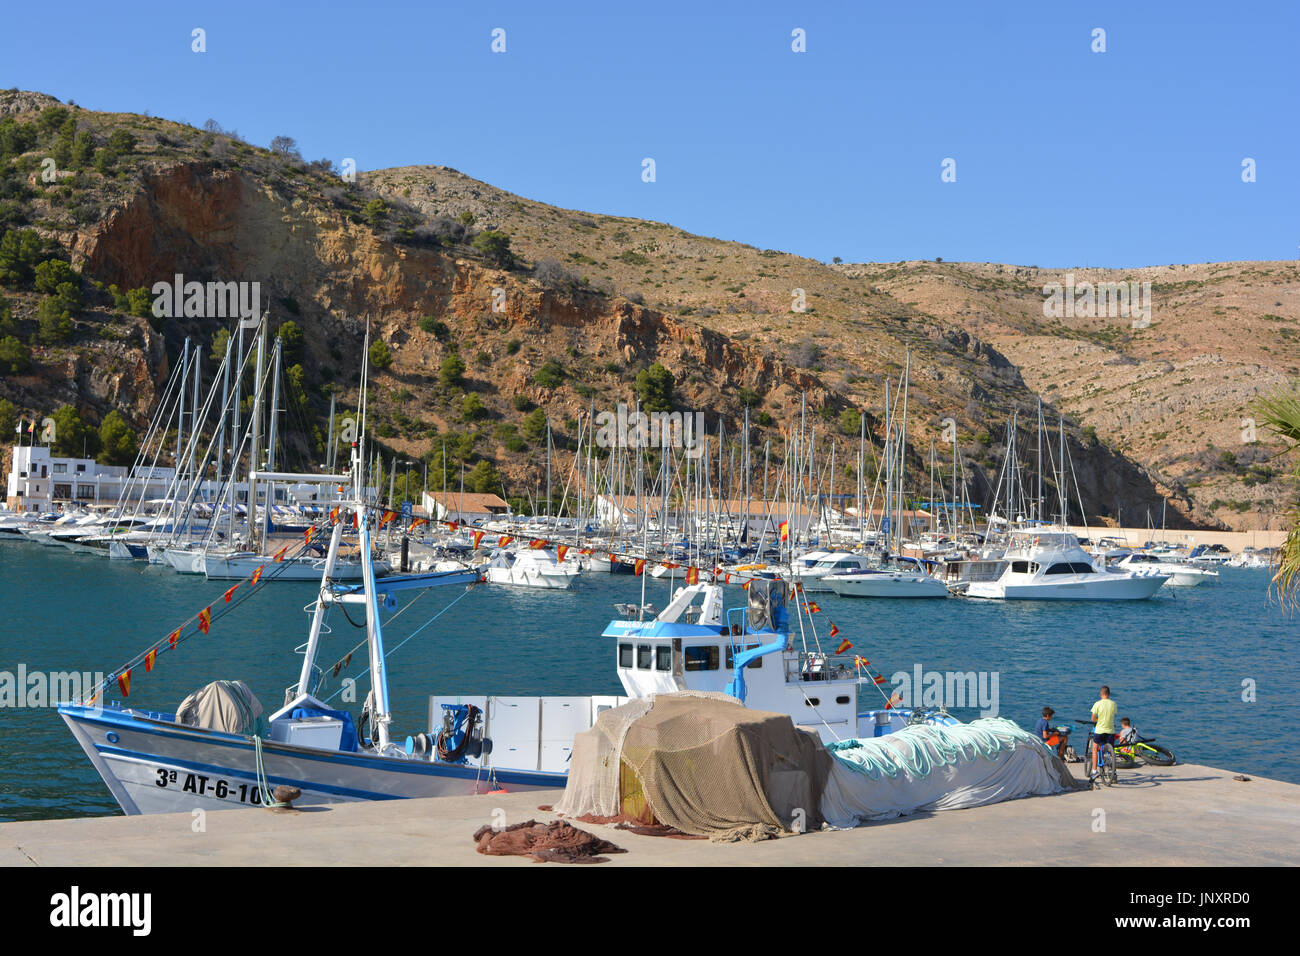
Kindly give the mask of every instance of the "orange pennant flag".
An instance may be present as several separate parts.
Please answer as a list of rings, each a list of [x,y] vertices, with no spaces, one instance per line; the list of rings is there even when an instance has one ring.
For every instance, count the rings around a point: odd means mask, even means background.
[[[879,675],[874,678],[874,683],[878,685],[883,684],[887,682],[887,678],[882,675]]]
[[[534,539],[529,542],[529,547],[532,549],[544,549],[548,547],[550,543],[547,539]]]
[[[379,528],[382,529],[385,525],[393,520],[397,517],[397,513],[390,510],[385,510],[382,515],[379,524]]]
[[[155,665],[157,653],[157,649],[153,647],[147,654],[145,658],[145,664],[146,672],[152,671]]]
[[[259,565],[252,574],[250,581],[250,587],[256,586],[259,581],[265,565]]]
[[[411,526],[411,531],[423,524],[427,524],[427,519],[421,517],[417,517],[412,521]]]
[[[643,559],[636,559],[634,565],[634,575],[640,575],[643,573],[646,561]]]
[[[473,546],[476,550],[478,548],[485,534],[486,533],[480,530],[472,533],[471,537]]]
[[[274,554],[273,560],[276,564],[282,562],[288,546],[286,545]]]
[[[329,516],[332,524],[337,523],[339,518],[340,510],[340,506],[336,506],[330,511]]]
[[[844,639],[837,648],[836,654],[843,654],[850,650],[853,646],[848,639]]]
[[[202,610],[199,614],[199,629],[203,634],[208,634],[210,630],[211,620],[211,608],[209,607]]]
[[[129,696],[131,671],[128,669],[118,676],[117,680],[121,692],[124,697]]]
[[[313,526],[306,529],[305,534],[305,542],[309,544],[316,530],[314,526]]]
[[[176,648],[181,631],[182,630],[178,629],[169,634],[168,643],[171,648]]]
[[[807,608],[810,613],[819,613],[821,610],[820,606],[815,602],[807,602]]]
[[[698,584],[699,576],[699,568],[691,566],[686,569],[685,582],[688,585],[693,585]]]
[[[229,603],[232,599],[233,595],[239,586],[239,584],[235,584],[224,592],[224,602]]]
[[[788,535],[789,525],[788,521],[783,521],[779,523],[780,537],[782,542],[788,541]]]
[[[504,548],[515,539],[509,535],[503,535],[499,537],[497,544],[498,548]]]
[[[563,562],[570,546],[562,545],[557,548],[557,558],[559,562]]]

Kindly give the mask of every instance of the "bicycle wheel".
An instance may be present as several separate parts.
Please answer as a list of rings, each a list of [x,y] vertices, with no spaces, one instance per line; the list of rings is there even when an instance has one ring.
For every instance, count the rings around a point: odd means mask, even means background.
[[[1119,751],[1118,749],[1114,754],[1114,761],[1116,769],[1132,769],[1138,766],[1138,760],[1133,754],[1127,750]]]
[[[1107,786],[1111,786],[1117,783],[1118,779],[1115,760],[1115,754],[1112,745],[1104,744],[1102,750],[1101,757],[1099,763],[1102,783]]]
[[[1176,762],[1176,758],[1167,748],[1151,744],[1142,744],[1135,749],[1138,755],[1147,765],[1162,766],[1173,766]]]

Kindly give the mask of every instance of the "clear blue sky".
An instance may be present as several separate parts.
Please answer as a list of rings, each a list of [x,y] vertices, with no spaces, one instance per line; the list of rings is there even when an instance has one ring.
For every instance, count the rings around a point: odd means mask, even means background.
[[[93,109],[142,112],[199,125],[210,117],[262,146],[278,133],[295,137],[307,158],[355,158],[360,169],[416,164],[444,164],[510,191],[559,206],[666,221],[691,231],[819,258],[992,260],[1049,267],[1137,265],[1244,259],[1296,259],[1300,252],[1300,3],[1123,2],[731,3],[423,2],[73,3],[9,4],[0,35],[0,86],[40,90]],[[1257,182],[1243,184],[1241,162],[1248,156],[1257,162]],[[194,27],[206,29],[207,53],[190,51]],[[943,159],[956,160],[956,183],[940,182]],[[791,52],[793,29],[806,30],[807,53]],[[644,157],[656,160],[657,182],[640,180]],[[506,30],[506,53],[493,54],[491,31]],[[1106,30],[1106,53],[1091,52],[1096,27]]]

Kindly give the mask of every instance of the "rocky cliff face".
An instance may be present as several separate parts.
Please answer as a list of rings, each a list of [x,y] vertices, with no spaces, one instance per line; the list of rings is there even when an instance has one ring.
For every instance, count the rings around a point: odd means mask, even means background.
[[[126,186],[105,180],[102,216],[54,234],[87,278],[125,291],[173,280],[257,283],[274,324],[291,318],[307,332],[302,356],[310,415],[319,418],[327,404],[315,388],[333,384],[347,404],[355,397],[366,325],[391,348],[392,366],[372,372],[371,416],[385,444],[402,457],[424,454],[452,436],[475,433],[472,457],[494,460],[510,481],[530,488],[539,468],[536,450],[511,451],[509,438],[530,406],[544,407],[560,437],[572,440],[579,415],[630,401],[635,373],[657,361],[673,371],[680,407],[726,418],[733,436],[745,403],[753,406],[757,444],[770,437],[778,450],[805,397],[824,443],[836,437],[842,461],[856,454],[857,435],[836,431],[842,409],[865,408],[878,443],[885,382],[897,383],[906,352],[911,354],[910,472],[925,474],[933,439],[946,486],[952,445],[939,437],[950,420],[957,428],[973,499],[986,503],[1006,442],[1005,423],[1020,410],[1022,450],[1036,443],[1031,429],[1041,397],[1051,424],[1065,410],[1070,457],[1087,512],[1140,522],[1169,498],[1168,524],[1221,525],[1225,510],[1210,508],[1180,471],[1156,454],[1137,453],[1111,418],[1124,412],[1121,398],[1088,406],[1087,373],[1113,367],[1125,376],[1157,359],[1135,356],[1093,330],[1046,329],[1022,300],[1041,275],[1014,275],[951,264],[831,267],[775,252],[688,235],[663,224],[569,212],[521,199],[439,167],[382,171],[351,185],[303,163],[162,121],[133,118],[142,154]],[[71,347],[41,349],[29,374],[0,379],[0,393],[31,412],[68,401],[98,418],[116,406],[143,424],[185,336],[205,346],[227,321],[201,316],[168,318],[160,329],[99,303]],[[470,247],[460,223],[506,231],[522,263],[502,269]],[[439,368],[453,351],[468,365],[462,392],[439,383]],[[536,372],[548,362],[562,368],[562,385],[539,384]],[[1199,359],[1170,353],[1158,359],[1181,371]],[[1260,361],[1255,381],[1275,375],[1275,365]],[[791,309],[791,289],[807,298],[806,310]],[[469,411],[465,396],[475,395],[483,407]],[[32,99],[27,112],[50,104]]]

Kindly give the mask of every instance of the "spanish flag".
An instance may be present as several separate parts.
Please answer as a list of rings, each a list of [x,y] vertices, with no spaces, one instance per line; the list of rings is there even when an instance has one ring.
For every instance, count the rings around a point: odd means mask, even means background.
[[[685,582],[688,585],[693,585],[698,584],[699,576],[699,568],[691,566],[686,569]]]
[[[202,610],[199,614],[199,630],[206,635],[210,632],[211,618],[211,608],[209,607]]]
[[[557,548],[557,560],[562,563],[565,559],[565,558],[570,546],[562,545]]]
[[[580,549],[580,554],[588,555],[592,554],[594,549],[587,547]]]
[[[902,700],[901,691],[896,691],[891,696],[884,709],[890,709],[898,705]]]
[[[854,666],[861,668],[865,668],[870,666],[870,662],[866,659],[860,656],[854,656]]]
[[[529,541],[529,547],[532,549],[544,549],[548,547],[550,542],[545,539],[534,539]]]
[[[380,529],[384,528],[386,524],[397,518],[397,513],[390,510],[385,510],[382,515],[379,524]]]
[[[448,529],[454,532],[459,529],[459,523],[456,521],[447,522]]]
[[[288,546],[286,545],[275,553],[272,560],[276,563],[282,562]]]
[[[883,684],[887,682],[887,678],[882,675],[879,675],[874,678],[874,683],[878,685]]]
[[[427,524],[427,519],[420,517],[416,517],[412,522],[410,526],[411,530],[413,530],[423,524]]]
[[[838,628],[832,621],[831,624],[829,634],[830,638],[836,636],[839,632]]]
[[[815,602],[807,602],[807,609],[809,613],[819,613],[821,610],[820,606]]]
[[[782,542],[788,541],[788,537],[789,525],[788,521],[783,521],[779,523],[780,538]]]
[[[843,654],[850,650],[853,646],[848,639],[843,639],[835,653],[837,654]]]
[[[746,580],[741,583],[742,590],[747,590],[750,584],[750,580]]]
[[[305,542],[309,544],[316,530],[314,526],[313,526],[306,529],[305,534]]]
[[[476,550],[478,548],[484,536],[485,532],[480,530],[472,533],[471,537],[473,546]]]
[[[239,584],[235,584],[224,592],[224,602],[229,604],[235,592],[239,586]]]
[[[640,575],[643,573],[645,566],[645,559],[636,559],[634,565],[634,575]]]
[[[730,582],[731,573],[727,571],[724,575],[724,584],[729,584]]]
[[[340,506],[336,506],[330,511],[329,516],[332,524],[337,523],[339,518],[340,510]]]
[[[121,692],[124,697],[129,696],[131,671],[128,669],[118,676],[117,680]]]
[[[259,565],[252,574],[250,581],[250,587],[256,586],[262,574],[265,565]]]
[[[168,643],[171,648],[176,648],[181,631],[182,630],[178,629],[169,634]]]
[[[152,671],[156,663],[157,649],[153,647],[147,654],[145,658],[145,664],[146,672]]]
[[[515,539],[509,535],[503,535],[498,538],[497,547],[500,548],[504,548]]]

